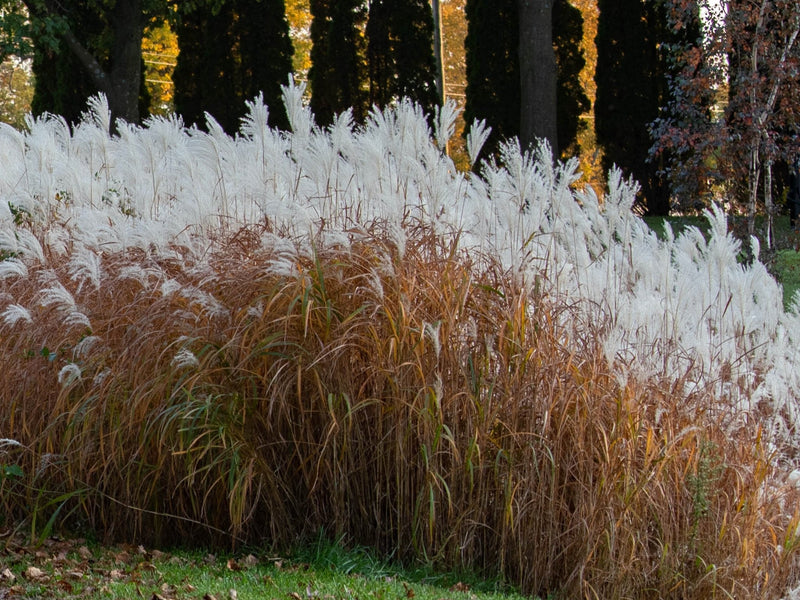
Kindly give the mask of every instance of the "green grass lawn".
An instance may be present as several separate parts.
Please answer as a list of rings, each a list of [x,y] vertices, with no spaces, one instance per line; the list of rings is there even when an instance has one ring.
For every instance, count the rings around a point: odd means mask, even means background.
[[[196,551],[163,552],[138,546],[101,546],[80,540],[49,539],[38,545],[29,545],[16,541],[0,546],[0,598],[115,599],[143,598],[153,600],[204,599],[229,600],[262,599],[305,600],[522,600],[522,596],[499,583],[451,574],[434,574],[425,571],[399,572],[362,550],[346,551],[340,546],[324,542],[309,545],[287,558],[257,551],[228,555],[217,555]]]
[[[790,305],[795,293],[800,289],[800,252],[792,249],[779,250],[776,256],[775,269],[779,280],[783,286],[784,302],[784,306],[788,308]]]

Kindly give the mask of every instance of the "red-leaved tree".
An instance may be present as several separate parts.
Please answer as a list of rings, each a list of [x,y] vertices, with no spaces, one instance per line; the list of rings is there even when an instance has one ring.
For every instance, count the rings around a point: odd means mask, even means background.
[[[653,125],[655,155],[665,154],[671,157],[670,170],[676,189],[702,199],[703,192],[721,185],[727,198],[746,210],[749,233],[754,232],[754,217],[762,197],[768,217],[768,243],[771,237],[772,197],[772,166],[779,161],[787,160],[800,150],[800,91],[797,84],[800,67],[800,4],[795,0],[722,0],[716,3],[697,0],[663,0],[668,4],[671,26],[678,30],[700,14],[703,21],[703,43],[699,45],[672,48],[672,54],[679,67],[671,81],[675,100]]]

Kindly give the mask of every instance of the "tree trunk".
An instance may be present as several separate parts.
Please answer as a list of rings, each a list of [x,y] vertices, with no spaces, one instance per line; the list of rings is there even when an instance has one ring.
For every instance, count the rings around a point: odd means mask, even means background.
[[[749,169],[748,192],[747,220],[748,230],[748,236],[753,236],[755,233],[755,218],[757,205],[758,187],[761,172],[760,151],[760,139],[753,144],[750,150],[750,164]]]
[[[113,119],[119,118],[132,123],[138,123],[140,119],[139,110],[139,101],[142,72],[142,55],[141,50],[144,26],[142,8],[142,0],[117,0],[111,16],[111,21],[114,31],[114,37],[108,87],[104,90],[108,97]]]
[[[523,149],[527,149],[539,138],[545,138],[549,143],[554,155],[558,155],[559,149],[557,135],[557,73],[555,52],[553,47],[552,24],[553,0],[517,0],[519,15],[519,58],[521,103],[520,126],[520,142]]]
[[[436,64],[436,86],[440,104],[443,105],[446,100],[443,55],[441,12],[440,0],[432,0],[432,10],[434,22],[434,56]]]
[[[774,235],[774,208],[772,194],[772,158],[767,158],[765,166],[765,179],[764,183],[765,205],[765,211],[767,216],[765,237],[768,250],[772,250],[774,243],[773,237]]]

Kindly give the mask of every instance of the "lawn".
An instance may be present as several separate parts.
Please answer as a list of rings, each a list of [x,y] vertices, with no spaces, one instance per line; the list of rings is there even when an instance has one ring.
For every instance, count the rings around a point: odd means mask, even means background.
[[[104,599],[147,598],[153,600],[213,599],[242,600],[260,598],[278,598],[292,600],[388,600],[403,599],[432,600],[522,600],[522,596],[500,582],[476,579],[474,575],[436,574],[429,571],[399,571],[387,563],[378,560],[364,549],[346,550],[340,545],[321,539],[286,557],[257,550],[232,554],[216,554],[199,550],[178,550],[166,552],[134,545],[101,546],[79,538],[49,538],[32,545],[14,536],[0,551],[0,599],[46,598],[67,599],[75,598]]]

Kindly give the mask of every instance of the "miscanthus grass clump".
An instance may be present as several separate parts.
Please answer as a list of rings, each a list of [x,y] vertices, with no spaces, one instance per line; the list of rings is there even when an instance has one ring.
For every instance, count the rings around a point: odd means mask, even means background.
[[[284,90],[292,133],[267,129],[267,108],[255,99],[237,137],[229,137],[209,118],[208,133],[184,128],[178,119],[153,119],[142,128],[121,124],[113,136],[104,99],[93,99],[84,120],[72,128],[55,116],[30,121],[28,132],[0,129],[0,354],[0,501],[7,525],[21,521],[40,531],[64,523],[126,541],[290,544],[323,531],[399,558],[500,573],[528,593],[594,597],[781,597],[797,583],[798,511],[796,342],[800,336],[798,310],[783,311],[780,288],[759,261],[743,266],[721,210],[711,209],[709,237],[693,229],[659,240],[631,210],[636,187],[612,172],[605,200],[574,190],[576,163],[555,164],[544,145],[531,154],[507,143],[500,161],[479,166],[480,175],[459,173],[443,151],[456,113],[448,104],[433,119],[433,132],[418,108],[407,102],[374,114],[359,128],[344,113],[325,131],[315,126],[298,87]],[[486,132],[477,123],[467,145],[475,157]]]

